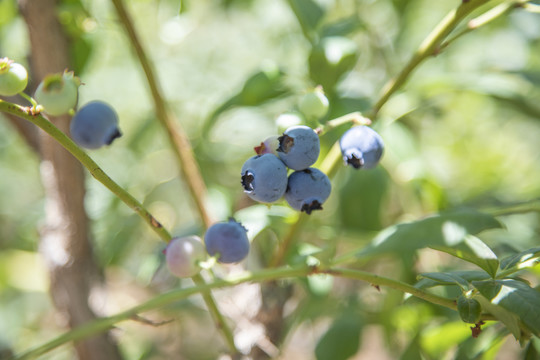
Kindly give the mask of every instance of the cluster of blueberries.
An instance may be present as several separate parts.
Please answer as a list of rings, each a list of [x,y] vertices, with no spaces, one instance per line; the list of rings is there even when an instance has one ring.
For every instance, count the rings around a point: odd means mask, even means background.
[[[331,193],[331,185],[327,176],[319,170],[310,166],[316,162],[320,151],[320,145],[317,133],[310,127],[299,125],[288,128],[281,136],[274,136],[267,139],[255,148],[257,154],[246,161],[241,169],[241,182],[245,192],[253,200],[265,203],[274,203],[284,196],[289,205],[295,209],[309,214],[314,210],[322,209],[322,205]],[[236,263],[241,261],[248,255],[250,246],[246,230],[240,223],[231,218],[229,221],[216,223],[209,227],[204,236],[204,244],[198,236],[191,236],[175,238],[170,242],[165,251],[167,265],[171,273],[179,277],[188,277],[196,275],[200,269],[199,263],[206,259],[206,253],[217,258],[219,263]],[[368,126],[355,126],[344,133],[340,140],[340,147],[345,163],[356,169],[370,169],[375,167],[382,157],[384,146],[381,136]],[[293,170],[288,177],[288,168]]]
[[[256,148],[257,155],[250,158],[242,165],[241,176],[241,183],[246,194],[253,200],[264,203],[274,203],[283,197],[292,208],[310,214],[314,210],[322,210],[322,205],[330,195],[331,189],[331,184],[326,174],[311,166],[317,161],[320,151],[319,135],[311,128],[303,125],[289,127],[280,137],[273,136],[267,139]],[[288,169],[294,170],[289,176]]]

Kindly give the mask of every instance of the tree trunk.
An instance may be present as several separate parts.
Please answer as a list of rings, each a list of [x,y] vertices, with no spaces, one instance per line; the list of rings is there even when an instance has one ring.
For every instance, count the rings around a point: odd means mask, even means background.
[[[46,196],[46,222],[41,232],[40,249],[48,265],[51,281],[51,296],[58,311],[66,320],[67,325],[72,328],[96,319],[88,301],[92,290],[102,282],[102,275],[96,264],[89,236],[88,221],[84,207],[84,173],[81,164],[70,154],[45,133],[40,130],[39,145],[41,160],[41,174]],[[56,16],[56,0],[19,0],[20,9],[28,27],[32,52],[30,61],[32,77],[38,81],[48,74],[63,71],[69,67],[68,43]],[[95,359],[121,359],[118,349],[107,334],[102,334],[75,344],[77,354],[80,360]],[[51,121],[61,130],[68,134],[70,117],[66,116],[50,117]]]

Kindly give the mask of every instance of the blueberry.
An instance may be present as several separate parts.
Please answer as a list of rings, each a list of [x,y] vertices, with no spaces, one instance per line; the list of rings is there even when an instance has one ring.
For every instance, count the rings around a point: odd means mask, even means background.
[[[92,101],[78,110],[71,121],[70,128],[71,135],[74,141],[82,147],[90,149],[96,149],[106,145],[110,145],[113,140],[121,136],[121,133],[118,127],[118,118],[116,113],[112,107],[105,103],[100,101]]]
[[[206,256],[205,250],[201,240],[198,236],[186,236],[188,237],[173,238],[167,246],[165,250],[166,262],[167,266],[171,273],[179,277],[191,277],[197,274],[200,270],[198,263],[204,260]]]
[[[14,62],[7,58],[0,58],[0,95],[7,96],[12,96],[17,94],[25,89],[27,85],[28,81],[28,74],[24,66]]]
[[[294,170],[303,170],[314,164],[319,156],[320,148],[319,138],[316,132],[311,127],[300,125],[288,128],[283,135],[278,138],[279,142],[279,146],[277,150],[280,158],[288,167]]]
[[[285,194],[285,199],[292,208],[311,214],[312,210],[321,210],[323,204],[329,196],[331,191],[331,184],[329,179],[326,174],[315,168],[309,168],[302,171],[294,171],[289,177],[287,190]]]
[[[341,137],[340,142],[341,151],[346,164],[352,166],[356,169],[370,169],[375,167],[381,159],[384,149],[383,141],[379,134],[377,133],[371,128],[367,126],[357,126],[350,129]]]
[[[245,193],[252,199],[260,202],[271,203],[280,199],[285,193],[287,186],[287,169],[284,163],[278,157],[273,154],[263,154],[254,156],[248,159],[244,164],[241,171],[241,182]]]
[[[227,222],[216,223],[209,227],[204,238],[207,252],[212,256],[220,255],[217,260],[222,263],[237,263],[244,259],[248,254],[250,245],[247,235],[247,230],[239,223],[232,219]]]
[[[36,89],[34,96],[38,103],[43,106],[45,112],[54,116],[65,114],[76,106],[78,95],[78,88],[80,85],[80,80],[71,72],[66,71],[62,74],[54,74],[46,76]]]

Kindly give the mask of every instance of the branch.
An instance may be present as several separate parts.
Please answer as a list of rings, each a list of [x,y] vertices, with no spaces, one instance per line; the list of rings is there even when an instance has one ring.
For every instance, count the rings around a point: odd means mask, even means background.
[[[374,119],[382,107],[399,88],[404,85],[412,73],[418,66],[421,63],[429,57],[437,53],[437,49],[442,42],[461,21],[472,12],[490,0],[473,0],[464,2],[454,10],[450,11],[428,36],[427,36],[409,61],[397,76],[392,79],[384,86],[379,99],[374,106],[368,118]]]
[[[384,286],[407,293],[432,303],[456,310],[456,305],[454,301],[427,292],[397,280],[380,276],[367,272],[342,268],[319,269],[314,267],[303,267],[297,268],[284,267],[264,270],[256,273],[246,272],[224,279],[220,279],[208,284],[201,284],[193,287],[176,290],[158,296],[132,308],[113,316],[102,318],[61,335],[50,341],[26,352],[15,356],[11,360],[33,359],[69,342],[81,340],[112,328],[118,323],[127,320],[132,319],[141,313],[164,307],[198,293],[203,293],[211,290],[234,286],[247,282],[255,283],[303,277],[315,274],[325,274],[365,281],[377,286]]]
[[[148,223],[160,238],[167,242],[171,240],[171,235],[167,231],[144,207],[141,203],[114,181],[78,146],[66,135],[47,119],[41,115],[31,113],[31,108],[18,105],[0,100],[0,111],[17,116],[33,123],[39,127],[52,137],[63,147],[73,155],[81,164],[87,168],[91,175],[105,186]]]
[[[466,27],[456,34],[447,40],[442,43],[437,50],[439,52],[443,50],[456,40],[470,32],[477,29],[517,8],[524,7],[527,0],[509,0],[502,3],[487,11],[481,15],[473,19],[468,22]]]

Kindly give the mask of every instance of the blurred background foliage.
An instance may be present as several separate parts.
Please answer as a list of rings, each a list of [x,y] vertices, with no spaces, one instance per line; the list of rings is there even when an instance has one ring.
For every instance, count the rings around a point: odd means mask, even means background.
[[[398,72],[435,24],[460,1],[350,0],[287,1],[241,0],[131,0],[126,2],[155,66],[168,102],[190,137],[208,189],[207,205],[216,220],[235,215],[249,228],[254,248],[245,266],[256,269],[263,265],[296,216],[282,203],[270,207],[255,204],[242,194],[238,171],[260,141],[278,132],[275,120],[283,112],[296,111],[299,98],[315,85],[323,85],[332,106],[326,120],[354,111],[369,111],[385,82]],[[298,236],[301,243],[295,253],[302,258],[318,247],[334,252],[365,245],[380,230],[397,222],[417,219],[440,211],[465,207],[481,209],[540,197],[540,15],[517,10],[455,41],[439,55],[427,60],[381,111],[373,127],[381,133],[387,147],[381,166],[371,171],[355,171],[342,167],[333,180],[333,192],[323,211],[311,214],[310,223]],[[73,68],[82,81],[79,104],[98,99],[108,101],[118,111],[124,136],[111,146],[90,154],[111,177],[142,202],[175,235],[204,233],[155,116],[143,76],[110,3],[104,0],[60,0],[57,13],[70,38]],[[317,277],[299,283],[286,318],[289,330],[284,347],[284,359],[332,359],[327,347],[340,348],[344,358],[413,359],[421,350],[425,359],[473,358],[482,353],[486,359],[516,358],[523,351],[496,326],[487,327],[482,342],[473,342],[469,329],[454,312],[411,299],[401,307],[403,294],[345,280]],[[46,272],[38,254],[38,230],[43,218],[43,192],[39,176],[39,161],[8,121],[0,121],[0,345],[19,351],[43,342],[64,329],[56,323],[48,296]],[[104,313],[112,313],[172,288],[191,284],[171,277],[163,268],[163,245],[139,218],[100,184],[88,176],[86,204],[98,257],[112,290]],[[172,353],[187,359],[215,359],[222,344],[208,344],[209,337],[220,338],[196,297],[167,309],[162,316],[180,320],[159,329],[123,322],[117,338],[123,352],[128,359],[157,359]],[[539,213],[499,217],[506,229],[484,232],[481,236],[500,256],[539,245]],[[372,260],[366,268],[413,284],[418,272],[460,268],[464,264],[432,250],[422,250],[411,258],[392,256]],[[24,64],[31,50],[15,0],[0,0],[0,54]],[[341,126],[321,138],[324,154],[347,128]],[[71,349],[61,348],[43,359],[69,359]],[[538,265],[532,272],[540,276]]]

